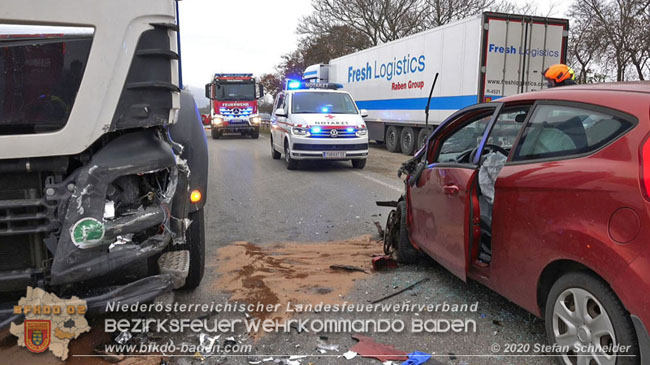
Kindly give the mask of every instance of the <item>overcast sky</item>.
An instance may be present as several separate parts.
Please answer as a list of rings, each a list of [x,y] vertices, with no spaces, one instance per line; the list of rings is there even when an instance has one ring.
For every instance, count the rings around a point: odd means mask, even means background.
[[[179,2],[183,80],[184,84],[201,87],[210,81],[211,76],[216,72],[231,73],[252,73],[257,76],[274,71],[274,66],[279,63],[282,55],[295,50],[297,43],[297,36],[295,32],[300,17],[311,13],[311,2],[307,0],[284,0],[280,1],[258,0],[185,0]]]

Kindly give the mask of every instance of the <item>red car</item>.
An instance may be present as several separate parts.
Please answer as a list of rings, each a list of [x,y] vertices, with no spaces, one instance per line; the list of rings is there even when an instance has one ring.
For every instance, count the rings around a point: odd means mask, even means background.
[[[561,364],[650,364],[650,162],[650,82],[563,87],[502,98],[495,102],[475,105],[459,111],[443,122],[433,133],[424,149],[419,152],[410,168],[406,192],[396,211],[400,223],[393,243],[400,261],[413,261],[422,251],[463,280],[474,279],[545,320],[549,343],[558,345],[557,354]]]

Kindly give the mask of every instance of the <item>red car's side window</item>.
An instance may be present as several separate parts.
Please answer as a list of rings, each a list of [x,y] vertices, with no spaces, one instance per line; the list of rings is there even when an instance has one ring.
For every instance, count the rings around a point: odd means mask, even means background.
[[[574,106],[562,105],[540,105],[535,108],[534,113],[526,127],[516,148],[512,161],[521,161],[565,157],[593,152],[622,135],[633,126],[635,122],[607,112]]]

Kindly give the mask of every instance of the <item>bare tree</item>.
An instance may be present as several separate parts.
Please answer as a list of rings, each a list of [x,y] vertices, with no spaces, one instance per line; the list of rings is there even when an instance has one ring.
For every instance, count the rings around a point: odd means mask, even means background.
[[[601,36],[607,43],[607,54],[616,65],[616,81],[624,81],[626,77],[626,69],[630,63],[635,66],[639,80],[644,78],[644,71],[649,59],[647,37],[647,23],[643,24],[643,19],[647,16],[650,0],[576,0],[571,7],[571,14],[582,19],[592,19],[594,31],[602,32]]]

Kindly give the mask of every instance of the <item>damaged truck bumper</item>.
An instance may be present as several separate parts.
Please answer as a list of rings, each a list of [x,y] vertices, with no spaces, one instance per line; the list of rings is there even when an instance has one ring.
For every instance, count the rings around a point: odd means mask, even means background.
[[[130,304],[154,301],[155,298],[172,290],[174,281],[171,275],[164,274],[147,277],[112,290],[99,295],[80,298],[86,301],[87,308],[89,313],[103,313],[106,309],[106,303],[111,302],[120,302],[120,304]],[[13,314],[13,307],[0,310],[0,330],[8,328],[12,322],[18,323],[23,321],[23,314]]]

